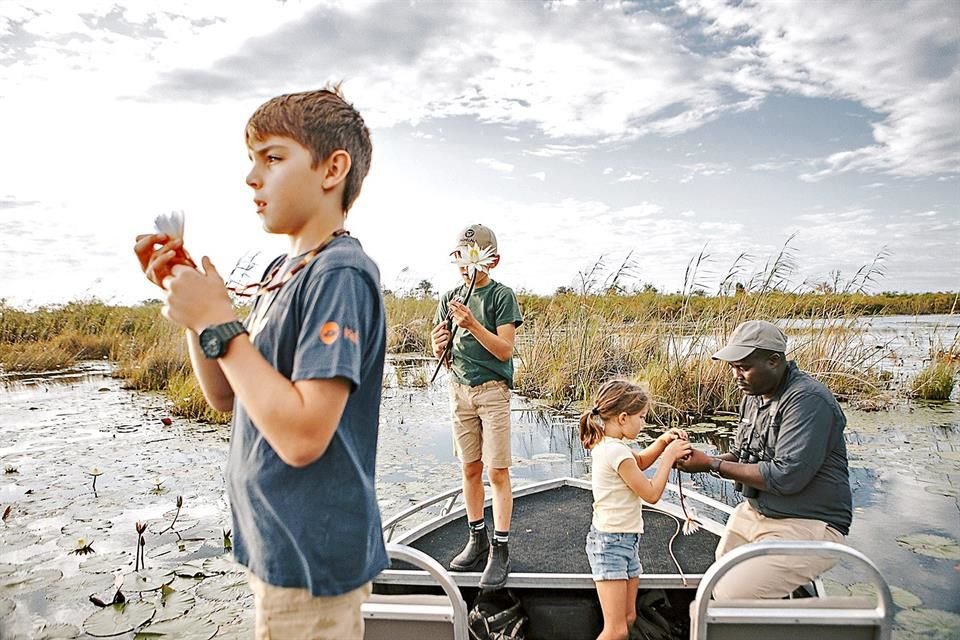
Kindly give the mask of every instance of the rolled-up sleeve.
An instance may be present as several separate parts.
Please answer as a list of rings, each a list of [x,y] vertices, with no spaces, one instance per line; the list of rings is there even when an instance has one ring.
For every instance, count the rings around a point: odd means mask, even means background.
[[[783,407],[781,423],[773,460],[758,463],[759,470],[769,492],[776,495],[790,495],[802,491],[813,478],[821,467],[827,454],[833,430],[834,412],[827,402],[816,394],[805,394],[792,399],[788,405]]]

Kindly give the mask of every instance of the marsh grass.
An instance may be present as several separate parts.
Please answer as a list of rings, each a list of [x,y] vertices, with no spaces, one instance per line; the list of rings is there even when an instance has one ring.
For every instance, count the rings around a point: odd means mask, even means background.
[[[750,273],[751,258],[744,253],[736,259],[720,282],[716,296],[707,297],[704,280],[710,257],[702,251],[688,263],[681,293],[667,296],[648,291],[632,296],[618,295],[623,289],[624,265],[605,278],[602,259],[581,275],[578,291],[543,300],[525,300],[526,323],[517,346],[519,365],[515,383],[520,392],[564,408],[582,406],[602,381],[618,376],[642,381],[655,398],[654,417],[664,423],[690,422],[701,417],[735,410],[741,397],[725,364],[710,359],[738,324],[749,319],[792,320],[786,330],[790,339],[788,357],[797,360],[800,367],[820,379],[842,399],[854,399],[873,409],[890,403],[894,397],[885,387],[890,375],[881,368],[884,351],[866,347],[854,325],[867,287],[882,275],[883,254],[839,286],[839,293],[824,295],[789,287],[797,263],[789,239],[777,255],[767,260],[759,270]]]
[[[433,326],[432,322],[437,306],[437,300],[430,298],[400,297],[388,294],[385,298],[388,331],[387,342],[387,348],[390,353],[429,354],[430,350],[430,336]]]
[[[960,366],[956,363],[944,360],[940,360],[931,363],[918,373],[916,377],[912,380],[910,393],[913,397],[918,399],[936,401],[944,401],[950,398]]]
[[[648,286],[631,286],[640,270],[631,255],[608,269],[603,257],[580,275],[578,288],[548,296],[519,294],[526,321],[517,336],[515,386],[519,392],[560,408],[578,408],[603,381],[618,376],[644,380],[658,403],[653,413],[661,421],[683,422],[736,408],[740,397],[726,366],[709,358],[738,323],[750,319],[786,320],[792,359],[830,387],[837,396],[873,408],[887,406],[897,393],[882,365],[886,350],[864,345],[854,324],[862,315],[956,313],[960,293],[871,294],[866,291],[883,273],[883,253],[845,282],[836,273],[830,283],[789,285],[797,261],[789,242],[756,270],[753,257],[743,253],[728,267],[713,295],[707,295],[711,258],[702,250],[687,266],[683,288],[679,293],[663,294]],[[171,399],[174,414],[222,423],[227,416],[209,410],[191,373],[182,332],[159,316],[159,301],[126,308],[88,299],[26,312],[0,301],[0,371],[42,371],[68,368],[83,360],[107,359],[115,363],[115,373],[132,389],[165,392]],[[430,334],[437,303],[436,298],[386,295],[389,353],[430,355]],[[908,393],[916,397],[942,397],[951,366],[955,375],[960,354],[956,339],[950,347],[930,348],[933,360],[947,365],[931,366],[909,385]],[[422,387],[430,382],[415,373],[403,372],[403,383]]]

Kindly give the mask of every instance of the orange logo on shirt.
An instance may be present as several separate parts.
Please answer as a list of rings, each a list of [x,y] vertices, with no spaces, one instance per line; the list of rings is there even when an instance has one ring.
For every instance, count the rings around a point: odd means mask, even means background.
[[[343,332],[344,338],[350,341],[355,345],[359,346],[359,337],[357,331],[346,326],[344,326]]]
[[[340,327],[336,322],[328,321],[321,327],[320,334],[320,339],[325,345],[330,345],[338,339],[340,331]]]

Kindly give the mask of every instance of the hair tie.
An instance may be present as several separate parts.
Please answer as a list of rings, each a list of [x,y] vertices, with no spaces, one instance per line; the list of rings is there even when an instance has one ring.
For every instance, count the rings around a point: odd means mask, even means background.
[[[595,406],[590,410],[591,415],[595,416],[599,416],[600,412],[599,407]]]

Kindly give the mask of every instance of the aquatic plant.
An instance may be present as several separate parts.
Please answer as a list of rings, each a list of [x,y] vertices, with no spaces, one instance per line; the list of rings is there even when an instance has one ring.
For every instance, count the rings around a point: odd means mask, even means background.
[[[4,474],[15,474],[19,473],[18,467],[12,464],[7,464],[4,468]]]
[[[701,521],[696,519],[697,512],[693,507],[687,506],[683,492],[683,486],[681,473],[680,469],[676,469],[677,478],[676,483],[681,508],[684,514],[684,521],[682,525],[682,529],[683,535],[690,535],[698,531],[702,525]]]
[[[172,530],[180,514],[183,503],[183,496],[177,496],[176,503],[176,511],[170,525],[158,533],[158,535],[162,535],[167,532]]]
[[[140,570],[141,566],[145,569],[146,568],[145,563],[144,551],[145,543],[145,535],[148,525],[137,521],[135,524],[135,528],[138,535],[137,544],[135,551],[135,572]]]
[[[74,555],[86,555],[95,553],[95,550],[92,548],[93,540],[86,540],[85,538],[81,538],[76,541],[74,549],[70,553]]]
[[[468,289],[461,299],[458,295],[457,300],[464,305],[468,304],[474,290],[479,272],[488,273],[495,263],[496,259],[494,247],[489,246],[482,249],[474,242],[454,252],[454,261],[457,266],[467,269],[471,280]],[[436,369],[430,379],[430,385],[434,382],[441,368],[447,363],[459,326],[455,325],[450,328],[449,340],[440,356]],[[445,321],[449,325],[453,315],[452,309],[447,314]]]
[[[960,365],[948,360],[941,360],[932,362],[915,376],[911,383],[911,396],[918,399],[937,401],[944,401],[949,399],[952,392]]]
[[[103,471],[98,468],[94,467],[89,469],[87,473],[92,477],[92,490],[96,495],[96,486],[97,478],[101,475],[103,475]]]
[[[227,528],[222,529],[223,539],[223,546],[224,552],[230,552],[233,550],[232,535],[232,530]]]

